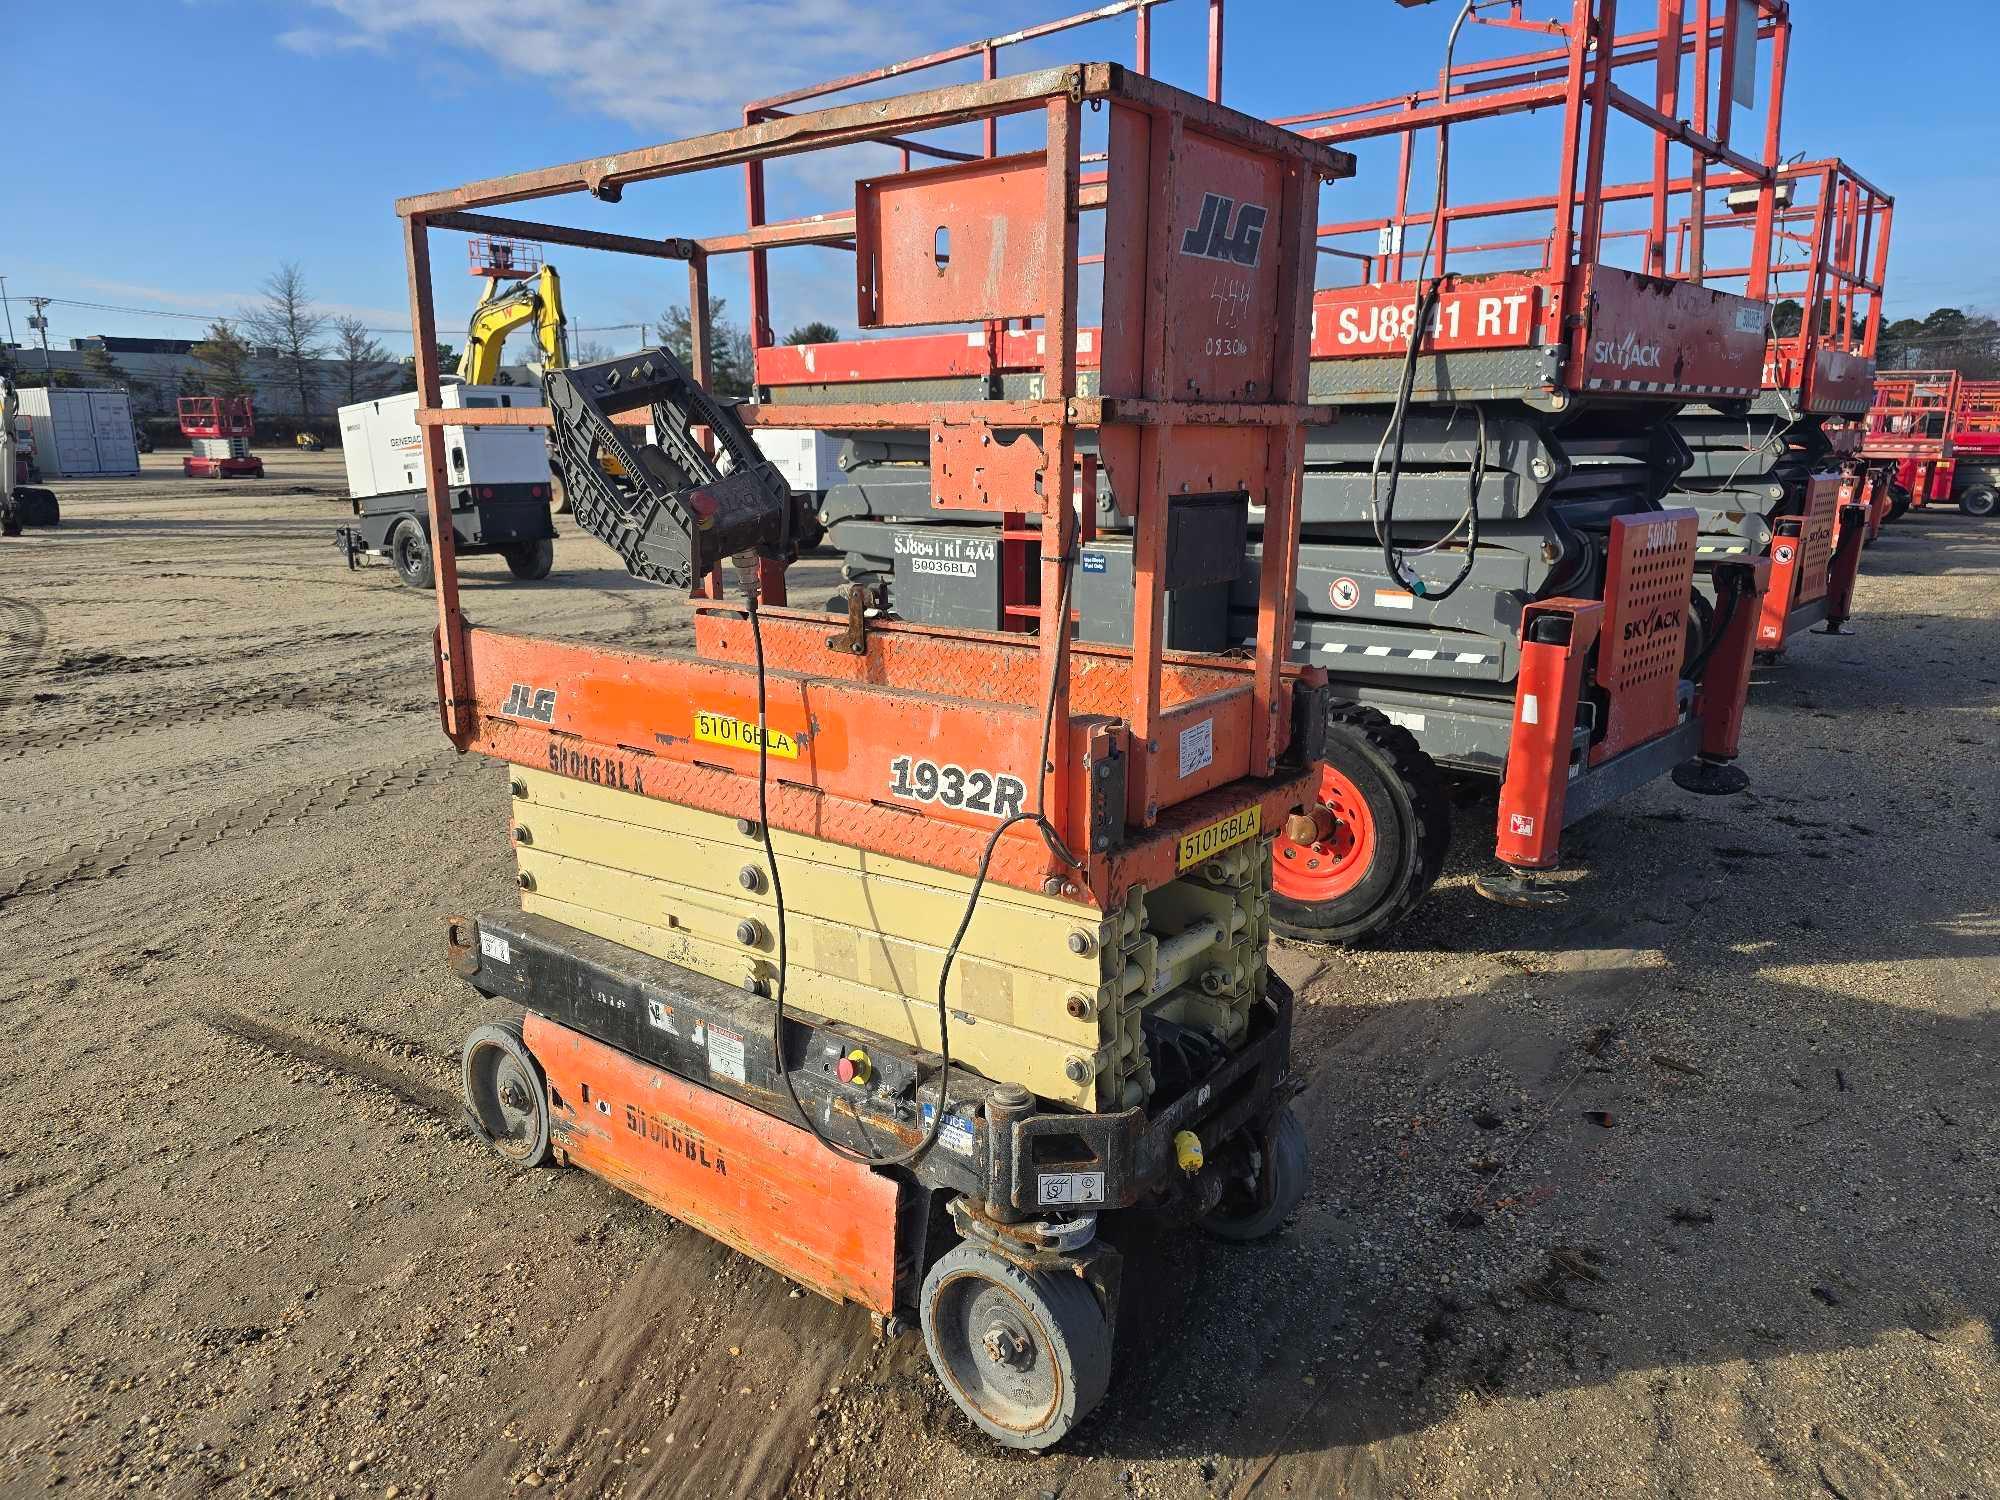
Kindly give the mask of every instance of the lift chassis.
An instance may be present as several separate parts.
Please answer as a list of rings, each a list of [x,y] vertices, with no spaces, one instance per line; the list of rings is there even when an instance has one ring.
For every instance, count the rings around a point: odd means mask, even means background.
[[[404,200],[439,610],[437,668],[443,728],[457,747],[509,761],[522,910],[454,918],[447,939],[458,973],[524,1014],[474,1032],[463,1052],[467,1103],[506,1157],[580,1165],[827,1295],[920,1324],[938,1377],[975,1426],[1011,1447],[1058,1441],[1104,1394],[1119,1298],[1118,1255],[1097,1234],[1100,1217],[1139,1204],[1173,1206],[1224,1237],[1274,1233],[1305,1192],[1304,1135],[1288,1109],[1291,996],[1266,965],[1272,835],[1307,803],[1327,705],[1322,675],[1286,665],[1305,403],[1312,233],[1319,184],[1352,172],[1348,156],[1109,64],[1083,64],[768,118],[715,134]],[[857,287],[878,327],[1033,320],[1038,392],[877,408],[796,404],[776,426],[923,431],[955,505],[1036,514],[1042,605],[1032,634],[969,630],[787,608],[786,565],[818,538],[818,518],[756,451],[741,411],[707,396],[702,329],[688,365],[661,349],[544,376],[544,408],[447,412],[439,403],[427,238],[440,228],[686,261],[693,308],[705,307],[708,256],[766,250],[782,236],[663,240],[499,219],[478,210],[573,191],[614,202],[645,180],[883,138],[905,145],[943,127],[1013,116],[1042,122],[1041,147],[856,184]],[[548,425],[576,519],[647,580],[697,593],[692,653],[621,650],[475,629],[459,609],[443,427]],[[1076,643],[1069,628],[1081,433],[1121,472],[1140,543],[1124,646]],[[1234,575],[1252,505],[1266,537],[1253,649],[1221,656],[1165,648],[1167,593]],[[1122,334],[1105,345],[1077,328],[1078,215],[1101,210],[1116,257],[1102,292]],[[1261,231],[1221,258],[1183,249],[1220,197],[1257,204]],[[1104,113],[1106,195],[1084,190],[1079,136],[1085,107]],[[1077,379],[1083,342],[1100,343],[1096,389]],[[1227,314],[1227,349],[1200,330]],[[726,568],[745,600],[723,602]]]

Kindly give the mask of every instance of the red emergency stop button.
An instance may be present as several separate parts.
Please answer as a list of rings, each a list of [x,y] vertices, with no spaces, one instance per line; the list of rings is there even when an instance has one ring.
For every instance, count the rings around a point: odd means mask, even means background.
[[[872,1072],[870,1060],[864,1050],[857,1048],[838,1060],[835,1069],[837,1078],[843,1083],[867,1084]]]

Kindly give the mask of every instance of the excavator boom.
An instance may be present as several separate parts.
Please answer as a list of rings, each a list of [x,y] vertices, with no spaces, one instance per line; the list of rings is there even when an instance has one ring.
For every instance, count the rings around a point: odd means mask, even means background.
[[[532,324],[543,369],[560,369],[566,364],[565,337],[566,324],[557,272],[553,266],[543,266],[533,281],[520,283],[502,294],[500,278],[488,277],[487,288],[474,310],[457,373],[470,385],[492,385],[499,373],[506,339],[515,329]]]

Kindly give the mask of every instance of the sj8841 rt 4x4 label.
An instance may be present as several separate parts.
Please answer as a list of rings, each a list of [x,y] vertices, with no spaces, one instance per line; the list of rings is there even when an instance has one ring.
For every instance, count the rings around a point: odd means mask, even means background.
[[[1013,817],[1024,810],[1027,787],[1021,779],[1009,775],[906,756],[892,760],[890,790],[895,797],[942,805],[1000,818]]]

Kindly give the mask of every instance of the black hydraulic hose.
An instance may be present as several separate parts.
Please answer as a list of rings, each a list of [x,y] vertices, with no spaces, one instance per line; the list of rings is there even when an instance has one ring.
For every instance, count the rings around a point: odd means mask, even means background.
[[[905,1166],[917,1160],[937,1143],[948,1108],[949,1046],[948,980],[958,953],[973,920],[1000,838],[1018,822],[1034,822],[1058,857],[1073,868],[1082,869],[1044,813],[1056,691],[1067,672],[1069,624],[1068,611],[1075,550],[1063,556],[1056,616],[1059,638],[1057,658],[1044,709],[1034,809],[1007,816],[995,827],[982,851],[964,913],[942,960],[936,1000],[940,1058],[937,1105],[919,1143],[905,1151],[881,1156],[855,1150],[826,1136],[800,1099],[784,1056],[785,996],[788,968],[786,919],[781,882],[768,818],[767,674],[753,573],[745,570],[745,593],[757,675],[758,725],[758,827],[773,886],[777,968],[774,996],[773,1061],[795,1109],[823,1148],[845,1160],[872,1167]]]
[[[1732,576],[1727,586],[1718,585],[1718,593],[1722,598],[1723,608],[1718,612],[1708,636],[1693,662],[1689,665],[1686,676],[1689,681],[1700,684],[1709,661],[1728,629],[1747,590],[1744,584]]]

